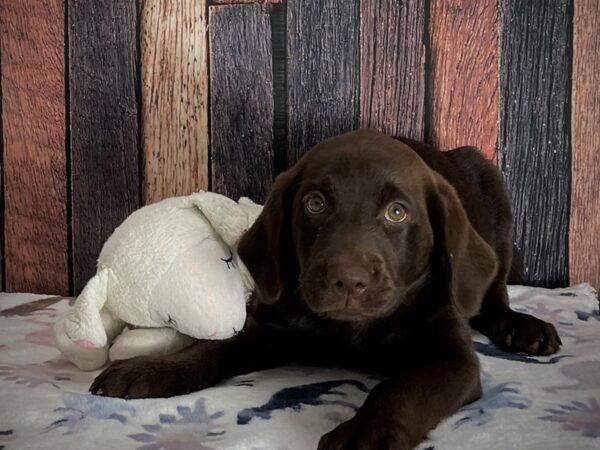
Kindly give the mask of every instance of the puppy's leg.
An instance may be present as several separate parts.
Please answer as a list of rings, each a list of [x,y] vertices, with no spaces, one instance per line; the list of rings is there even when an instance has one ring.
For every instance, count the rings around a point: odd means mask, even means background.
[[[486,293],[479,315],[470,320],[472,327],[488,337],[500,348],[513,352],[522,352],[537,355],[547,355],[557,352],[562,343],[554,326],[530,315],[510,310],[506,282],[512,260],[512,244],[508,241],[497,253],[499,261],[499,269],[497,277]]]
[[[440,337],[438,350],[428,348],[424,354],[405,357],[397,373],[374,388],[354,418],[341,424],[320,439],[318,450],[360,449],[365,450],[392,449],[397,450],[411,449],[420,443],[432,428],[463,405],[476,400],[482,395],[477,360],[468,336],[453,343]]]
[[[273,329],[256,325],[248,325],[236,337],[222,341],[200,341],[176,353],[161,357],[143,356],[114,362],[98,375],[90,388],[91,393],[106,396],[128,398],[146,398],[167,397],[184,394],[212,386],[222,380],[236,375],[262,369],[275,367],[287,363],[289,356],[285,346],[285,337]]]
[[[562,344],[554,325],[527,314],[514,311],[508,306],[508,298],[505,284],[496,283],[491,286],[486,295],[480,314],[470,321],[473,328],[490,338],[495,345],[502,349],[512,352],[522,352],[535,355],[548,355],[557,352]]]

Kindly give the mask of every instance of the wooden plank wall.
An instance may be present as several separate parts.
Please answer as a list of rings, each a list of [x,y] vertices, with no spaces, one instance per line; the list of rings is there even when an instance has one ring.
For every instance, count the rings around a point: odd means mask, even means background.
[[[360,126],[376,128],[395,136],[403,136],[418,140],[424,139],[425,77],[425,0],[408,0],[400,2],[393,0],[382,1],[361,1],[360,22]]]
[[[431,1],[431,6],[429,26],[431,45],[431,82],[430,86],[431,118],[430,140],[441,149],[455,148],[466,144],[476,146],[490,159],[495,160],[498,137],[498,40],[497,7],[496,0],[455,0],[453,1]]]
[[[64,0],[41,0],[34,3],[2,0],[0,4],[0,38],[1,44],[4,194],[4,227],[5,289],[11,291],[33,291],[65,294],[69,292],[68,266],[67,199],[67,158],[66,147],[64,35]]]
[[[208,87],[207,22],[206,0],[188,2],[155,0],[144,0],[142,4],[140,31],[142,127],[142,139],[144,162],[143,193],[144,203],[152,203],[169,196],[186,195],[201,189],[208,189]]]
[[[103,243],[117,226],[133,211],[140,206],[140,177],[138,96],[139,86],[137,43],[137,11],[135,2],[112,0],[100,3],[84,0],[69,0],[69,83],[70,89],[71,161],[73,281],[75,292],[79,292],[96,270],[96,261]]]
[[[260,202],[265,201],[273,176],[273,129],[274,109],[270,19],[267,8],[258,4],[244,5],[214,6],[210,10],[210,69],[212,158],[213,190],[236,199],[244,195]]]
[[[568,284],[568,241],[570,186],[570,152],[568,107],[570,96],[571,0],[551,0],[543,2],[523,2],[519,0],[501,0],[502,31],[500,78],[501,88],[499,161],[506,180],[514,211],[515,231],[525,270],[525,279],[533,285],[560,286]]]
[[[600,51],[600,33],[598,33],[598,19],[600,15],[600,3],[596,0],[575,0],[573,31],[573,61],[571,105],[572,173],[569,244],[570,283],[576,283],[595,280],[595,287],[600,289],[600,241],[598,237],[600,229]]]
[[[321,140],[336,134],[355,129],[358,124],[359,102],[359,0],[324,0],[317,2],[302,0],[287,0],[287,48],[288,164],[292,164],[309,148]]]
[[[505,177],[514,208],[516,241],[521,250],[528,283],[551,286],[587,281],[600,288],[600,214],[600,137],[596,129],[600,118],[600,39],[594,22],[600,11],[595,0],[549,0],[541,3],[512,0],[175,0],[109,0],[100,7],[86,0],[40,0],[34,6],[8,0],[0,0],[0,69],[2,77],[2,221],[3,289],[76,294],[92,273],[101,244],[120,221],[141,204],[208,188],[236,197],[243,195],[262,201],[275,174],[294,163],[314,142],[355,127],[375,127],[392,134],[431,141],[442,149],[475,144],[497,165]]]

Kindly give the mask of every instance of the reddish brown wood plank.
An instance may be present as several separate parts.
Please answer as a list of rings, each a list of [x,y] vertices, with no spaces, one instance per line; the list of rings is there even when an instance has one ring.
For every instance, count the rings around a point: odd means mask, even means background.
[[[237,200],[241,196],[247,196],[258,202],[264,201],[273,177],[273,79],[270,18],[266,7],[259,5],[229,5],[210,7],[210,69],[212,189]]]
[[[449,149],[465,145],[477,146],[488,158],[495,160],[498,140],[498,39],[497,0],[439,0],[431,2],[430,25],[432,69],[432,108],[431,141],[442,149]]]
[[[570,268],[570,283],[590,282],[596,289],[600,289],[600,241],[598,237],[600,230],[600,136],[598,127],[600,123],[600,35],[598,31],[598,19],[600,15],[600,3],[596,0],[576,0],[574,6],[572,96],[571,118],[572,148],[571,164],[572,168],[571,208],[569,242]]]
[[[0,34],[2,61],[2,89],[4,165],[6,290],[64,294],[69,292],[68,273],[65,124],[64,0],[42,0],[31,2],[0,0]]]
[[[186,195],[201,189],[208,189],[208,77],[206,0],[180,1],[146,0],[142,10],[140,30],[142,93],[142,142],[144,157],[144,170],[143,193],[145,203],[152,203],[169,196]]]
[[[135,1],[107,0],[97,2],[86,0],[69,0],[69,69],[71,141],[73,260],[73,281],[76,294],[96,271],[96,262],[103,244],[118,225],[134,210],[140,206],[140,174],[138,98],[137,10]]]
[[[377,128],[391,135],[403,136],[419,140],[423,140],[424,112],[425,56],[423,39],[424,33],[424,0],[407,0],[403,1],[389,0],[363,0],[361,4],[360,25],[360,46],[361,50],[360,73],[360,126]]]

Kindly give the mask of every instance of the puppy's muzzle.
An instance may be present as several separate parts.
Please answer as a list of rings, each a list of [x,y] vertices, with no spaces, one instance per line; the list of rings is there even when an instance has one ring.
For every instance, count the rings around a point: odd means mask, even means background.
[[[344,302],[346,307],[352,307],[351,303],[359,302],[367,291],[372,282],[371,275],[371,271],[362,265],[354,263],[338,263],[327,268],[327,279],[328,287],[331,296],[337,299],[340,303]]]

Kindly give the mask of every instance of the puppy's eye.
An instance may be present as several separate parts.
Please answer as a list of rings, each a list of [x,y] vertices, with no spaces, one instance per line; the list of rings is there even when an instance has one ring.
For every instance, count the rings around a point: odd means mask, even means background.
[[[395,223],[399,223],[405,221],[408,215],[401,203],[397,202],[393,202],[389,204],[386,210],[385,215],[386,220]]]
[[[325,211],[326,207],[326,202],[324,196],[320,192],[316,191],[312,191],[304,197],[305,208],[307,212],[314,215],[319,214]]]

